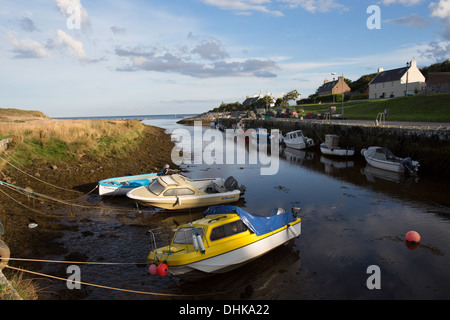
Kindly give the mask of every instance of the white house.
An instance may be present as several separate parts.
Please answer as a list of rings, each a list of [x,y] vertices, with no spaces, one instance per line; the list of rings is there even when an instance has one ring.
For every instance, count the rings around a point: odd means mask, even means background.
[[[407,95],[415,95],[422,92],[426,86],[425,78],[417,67],[417,61],[413,60],[405,66],[401,68],[384,71],[381,67],[378,69],[378,73],[375,77],[369,84],[369,99],[385,98],[406,96]]]

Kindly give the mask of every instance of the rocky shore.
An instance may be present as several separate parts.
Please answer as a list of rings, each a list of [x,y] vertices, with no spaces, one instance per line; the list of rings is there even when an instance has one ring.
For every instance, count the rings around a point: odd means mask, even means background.
[[[62,200],[78,199],[72,203],[89,205],[88,199],[85,195],[90,192],[97,194],[96,187],[99,180],[112,177],[141,174],[160,171],[164,164],[168,163],[174,168],[171,158],[173,143],[164,129],[146,125],[146,133],[137,151],[121,159],[90,159],[75,164],[55,165],[51,163],[34,164],[25,168],[6,166],[1,172],[0,180],[7,182],[19,187]],[[2,240],[7,244],[11,252],[11,258],[16,257],[23,259],[37,259],[51,255],[60,255],[73,258],[76,253],[68,252],[64,245],[60,240],[65,231],[76,231],[78,225],[65,222],[73,213],[73,208],[69,205],[55,205],[34,197],[25,195],[2,185],[0,189],[0,218],[5,230]],[[39,262],[27,262],[10,260],[8,265],[29,270],[39,270],[43,265]],[[14,165],[13,159],[3,153],[1,157]],[[13,272],[6,267],[2,272],[8,277]],[[34,224],[39,227],[31,228]]]

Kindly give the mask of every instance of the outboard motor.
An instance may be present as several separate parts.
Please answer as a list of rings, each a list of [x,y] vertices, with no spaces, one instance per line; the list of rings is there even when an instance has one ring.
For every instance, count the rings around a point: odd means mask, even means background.
[[[165,164],[163,167],[162,171],[163,175],[167,175],[169,171],[170,166],[169,164]]]
[[[230,176],[225,180],[224,185],[227,190],[232,191],[240,188],[239,187],[237,180],[234,177]]]
[[[410,157],[406,157],[402,162],[402,166],[403,164],[404,168],[408,170],[410,174],[415,175],[416,175],[416,168],[412,163],[412,161]]]
[[[292,206],[291,211],[295,217],[298,217],[300,212],[301,212],[302,209],[299,207],[293,207]]]

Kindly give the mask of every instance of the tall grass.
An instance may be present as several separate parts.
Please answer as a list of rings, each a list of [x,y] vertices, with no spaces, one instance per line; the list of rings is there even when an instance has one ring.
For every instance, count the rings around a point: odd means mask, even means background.
[[[32,161],[57,161],[78,160],[85,158],[119,157],[134,149],[143,133],[145,127],[141,122],[134,120],[41,120],[41,121],[15,122],[5,122],[0,125],[0,138],[12,137],[13,154],[25,165]]]

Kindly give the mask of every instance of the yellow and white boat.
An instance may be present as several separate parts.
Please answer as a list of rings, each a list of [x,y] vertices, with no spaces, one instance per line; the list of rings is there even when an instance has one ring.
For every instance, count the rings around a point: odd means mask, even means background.
[[[220,178],[198,179],[191,179],[179,174],[163,175],[154,180],[150,185],[137,188],[132,190],[127,193],[127,197],[135,200],[140,204],[144,206],[152,206],[172,210],[176,210],[201,207],[205,207],[213,205],[229,203],[237,201],[243,192],[243,188],[239,186],[236,180],[232,176],[226,179]]]
[[[169,273],[182,278],[193,278],[207,274],[214,274],[227,272],[253,260],[301,234],[301,220],[296,213],[282,211],[281,213],[267,217],[251,214],[236,206],[226,205],[224,206],[214,206],[205,211],[204,217],[196,221],[178,226],[169,246],[156,248],[156,243],[153,239],[154,250],[149,253],[148,260],[152,265],[149,270],[161,267],[167,268]]]

